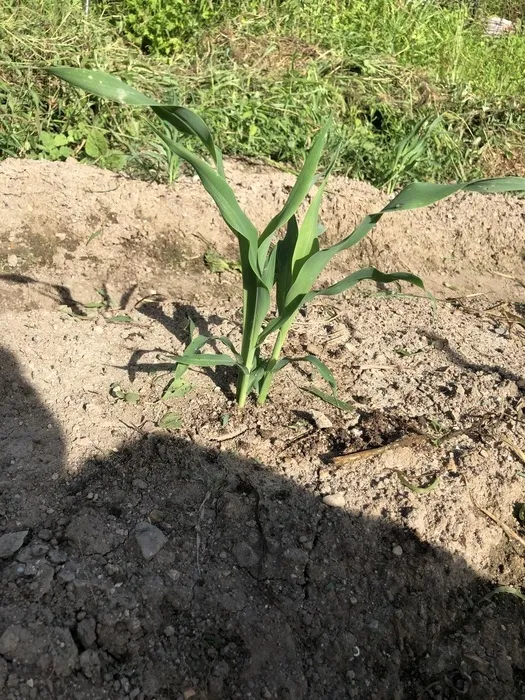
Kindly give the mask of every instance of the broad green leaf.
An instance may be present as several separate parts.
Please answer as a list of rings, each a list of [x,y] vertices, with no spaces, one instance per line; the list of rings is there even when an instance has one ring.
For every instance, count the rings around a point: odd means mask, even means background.
[[[215,146],[211,132],[203,120],[196,114],[184,107],[164,105],[162,106],[152,106],[152,108],[159,118],[168,123],[182,133],[196,137],[203,143],[212,157],[216,164],[218,173],[223,178],[224,174],[222,155],[221,151]]]
[[[295,279],[304,262],[314,253],[319,250],[319,245],[318,236],[323,228],[319,221],[319,215],[322,201],[329,177],[338,159],[341,146],[339,145],[334,154],[316,193],[311,202],[308,208],[299,230],[299,234],[293,256],[292,263],[293,278]]]
[[[461,183],[448,185],[446,184],[422,183],[412,183],[406,187],[381,210],[381,214],[388,212],[409,210],[428,206],[453,194],[461,190],[463,186]]]
[[[426,494],[434,490],[438,487],[440,483],[440,479],[439,475],[434,478],[428,485],[423,487],[410,483],[403,472],[399,470],[394,470],[400,482],[407,488],[414,493],[421,494],[419,495]]]
[[[319,213],[327,182],[326,178],[318,188],[317,192],[309,206],[299,229],[299,233],[292,260],[292,274],[295,279],[304,262],[315,252],[319,249],[317,236],[318,235]]]
[[[183,397],[193,389],[192,385],[183,379],[177,379],[173,378],[169,383],[164,391],[162,395],[162,399],[167,400],[173,398],[179,398]]]
[[[314,180],[319,161],[324,148],[330,124],[327,122],[321,129],[316,138],[305,160],[303,167],[300,172],[287,200],[282,210],[271,220],[262,233],[259,242],[259,264],[262,268],[265,259],[273,236],[278,229],[285,225],[291,217],[295,214],[313,185]]]
[[[313,395],[319,398],[325,402],[343,411],[351,411],[355,408],[350,404],[337,398],[333,395],[323,391],[314,386],[310,387],[306,386],[301,386],[300,389]]]
[[[121,324],[133,323],[133,318],[127,314],[119,314],[114,316],[113,316],[106,319],[107,323],[123,323]]]
[[[171,105],[163,105],[130,86],[115,76],[104,72],[86,69],[58,66],[47,68],[48,72],[72,85],[97,96],[132,106],[149,106],[164,121],[183,133],[197,137],[205,146],[216,163],[219,173],[223,174],[221,153],[214,143],[210,130],[202,119],[190,110],[184,107]]]
[[[519,177],[505,177],[501,178],[492,178],[476,180],[466,184],[463,189],[470,191],[481,193],[503,193],[521,191],[525,191],[525,178]]]
[[[47,71],[53,75],[69,83],[74,86],[98,96],[119,102],[123,104],[138,106],[149,106],[157,104],[155,101],[130,86],[118,78],[108,73],[86,69],[62,66],[47,67]]]
[[[205,367],[220,366],[234,366],[238,365],[237,361],[228,355],[216,353],[209,354],[205,353],[197,353],[191,355],[169,356],[173,361],[184,365]]]
[[[297,294],[305,294],[311,289],[321,272],[335,255],[358,243],[371,231],[385,213],[403,211],[427,206],[447,197],[461,190],[485,192],[525,191],[525,178],[514,177],[479,180],[468,183],[462,183],[451,185],[444,185],[429,183],[414,183],[409,185],[384,207],[380,212],[366,216],[356,229],[348,236],[341,241],[311,256],[304,264],[287,296],[286,302],[287,306]]]
[[[107,154],[108,150],[108,144],[107,140],[102,132],[98,130],[92,129],[87,137],[84,149],[87,155],[95,159],[101,158]]]
[[[86,243],[86,245],[90,243],[93,240],[101,236],[103,232],[102,229],[101,229],[94,231],[89,237]]]
[[[182,428],[182,421],[181,417],[176,414],[172,412],[168,412],[161,418],[158,424],[159,427],[168,430],[176,430]]]
[[[416,286],[424,290],[424,283],[419,277],[410,273],[401,272],[389,273],[384,273],[372,267],[357,271],[349,275],[339,282],[323,289],[311,291],[307,296],[306,302],[318,296],[330,296],[339,294],[354,286],[359,282],[365,280],[371,280],[377,283],[386,284],[397,281],[403,281]]]
[[[173,355],[169,354],[164,356],[166,359],[179,363],[173,375],[175,380],[180,380],[189,365],[199,365],[195,362],[183,362],[180,358],[186,358],[203,357],[198,351],[207,344],[211,342],[220,342],[225,345],[234,355],[234,359],[230,358],[233,364],[237,364],[239,367],[243,366],[242,356],[236,352],[234,345],[226,336],[211,336],[199,335],[194,337],[185,349],[182,355]],[[192,335],[195,327],[190,319],[192,326],[190,329]],[[209,355],[209,357],[219,357],[219,355]],[[226,364],[224,363],[216,363],[219,364]],[[206,366],[213,366],[211,365],[203,365]]]

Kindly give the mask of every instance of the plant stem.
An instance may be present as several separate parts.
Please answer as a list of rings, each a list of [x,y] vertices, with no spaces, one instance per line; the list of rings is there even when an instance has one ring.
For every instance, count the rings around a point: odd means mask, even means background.
[[[243,322],[243,334],[241,354],[243,359],[243,363],[248,370],[248,374],[239,373],[237,385],[237,402],[240,408],[244,408],[250,387],[251,375],[255,368],[255,358],[258,345],[257,341],[269,307],[270,297],[268,290],[261,286],[250,271],[246,273],[244,289]]]
[[[258,404],[263,405],[267,398],[274,374],[274,368],[280,357],[283,345],[289,329],[289,324],[287,324],[281,328],[279,332],[273,348],[272,353],[266,367],[264,377],[258,398]]]

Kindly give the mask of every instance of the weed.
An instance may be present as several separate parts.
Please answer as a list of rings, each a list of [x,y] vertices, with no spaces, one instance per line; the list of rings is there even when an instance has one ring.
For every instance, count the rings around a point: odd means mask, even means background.
[[[319,276],[334,256],[358,243],[370,232],[385,213],[408,210],[426,206],[462,190],[480,192],[525,191],[525,178],[490,179],[452,185],[417,183],[408,186],[379,212],[366,217],[349,236],[326,248],[321,248],[320,238],[324,230],[319,222],[319,213],[326,184],[338,154],[334,156],[306,210],[303,220],[300,225],[295,214],[305,201],[316,178],[316,173],[328,134],[328,122],[320,131],[315,139],[294,185],[284,206],[260,233],[241,208],[225,177],[221,152],[214,142],[211,132],[202,119],[185,107],[160,104],[113,76],[104,73],[74,68],[55,67],[49,69],[51,74],[100,97],[114,100],[121,104],[149,107],[163,122],[172,126],[184,135],[196,138],[211,158],[212,165],[179,142],[173,141],[159,130],[159,135],[176,155],[191,165],[217,206],[225,222],[238,240],[244,297],[243,310],[242,348],[238,353],[229,338],[194,335],[195,325],[190,321],[189,343],[183,355],[168,358],[177,363],[174,379],[180,379],[189,366],[235,366],[238,371],[237,399],[239,406],[243,407],[249,394],[255,390],[260,404],[265,403],[274,375],[291,362],[310,362],[335,391],[335,381],[330,371],[319,359],[311,355],[300,358],[281,357],[284,342],[300,308],[319,295],[330,296],[342,293],[365,279],[383,284],[402,279],[423,289],[423,282],[410,273],[383,273],[372,267],[353,272],[337,283],[324,288],[314,289]],[[232,354],[208,354],[201,352],[203,346],[214,341],[220,343]],[[271,357],[265,359],[261,352],[265,340],[276,333]],[[276,287],[277,315],[270,321],[271,293]],[[286,227],[285,237],[276,241],[277,232]]]

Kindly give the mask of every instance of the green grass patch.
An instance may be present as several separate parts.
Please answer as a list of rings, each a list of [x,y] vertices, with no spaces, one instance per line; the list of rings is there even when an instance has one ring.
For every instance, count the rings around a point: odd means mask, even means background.
[[[525,82],[521,74],[525,59],[525,39],[518,21],[520,8],[510,0],[482,0],[474,18],[467,3],[419,0],[247,0],[239,2],[186,2],[173,27],[164,21],[153,0],[120,0],[94,5],[87,19],[78,0],[7,0],[0,7],[0,154],[61,159],[69,155],[115,169],[125,168],[144,178],[173,179],[179,165],[168,157],[159,140],[130,107],[117,112],[104,102],[79,94],[76,100],[53,78],[35,70],[35,66],[61,63],[110,71],[158,99],[187,105],[204,116],[226,154],[267,159],[295,167],[302,162],[313,133],[330,117],[334,119],[333,142],[342,142],[337,171],[391,189],[415,179],[447,181],[525,172]],[[516,33],[496,39],[484,37],[482,19],[492,12],[518,22]],[[143,4],[150,15],[134,20]],[[140,53],[142,48],[159,55]]]

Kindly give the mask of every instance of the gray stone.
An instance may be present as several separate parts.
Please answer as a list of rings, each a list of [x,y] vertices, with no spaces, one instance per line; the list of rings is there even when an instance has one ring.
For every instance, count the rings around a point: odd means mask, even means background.
[[[3,534],[5,535],[0,536],[0,559],[8,558],[14,555],[23,545],[29,533],[28,529],[18,532]]]
[[[86,677],[94,682],[100,681],[101,665],[99,657],[96,651],[90,650],[86,650],[81,653],[79,658],[80,662],[80,666],[82,671]]]
[[[44,595],[50,591],[54,577],[54,568],[46,562],[38,562],[37,566],[37,570],[34,581],[31,584],[31,589],[33,592],[33,598],[36,600],[40,600]]]
[[[0,688],[1,690],[4,686],[6,682],[8,674],[8,665],[6,661],[2,658],[0,656]]]
[[[239,542],[234,546],[232,551],[240,567],[251,567],[257,565],[259,561],[259,558],[256,552],[252,549],[248,543],[244,542]]]
[[[32,554],[37,557],[40,557],[45,555],[49,550],[49,545],[38,543],[32,546]]]
[[[333,507],[337,507],[342,508],[345,506],[346,500],[345,494],[342,492],[331,494],[326,496],[322,499],[324,504]]]
[[[83,556],[97,554],[104,555],[108,553],[124,541],[125,538],[117,536],[116,533],[110,531],[108,523],[97,513],[91,509],[88,509],[72,519],[65,532],[65,536],[70,542],[78,547]]]
[[[0,638],[0,654],[9,661],[13,660],[16,657],[19,664],[26,664],[30,665],[36,663],[46,649],[47,641],[35,634],[27,628],[20,625],[10,625],[3,633]]]
[[[54,564],[64,564],[67,560],[67,555],[62,551],[58,549],[52,549],[49,553],[49,557],[50,561]]]
[[[317,428],[321,430],[324,429],[329,429],[333,427],[333,423],[325,414],[320,411],[316,410],[310,410],[308,413],[312,418]]]
[[[147,522],[139,522],[135,529],[135,536],[143,557],[149,561],[164,547],[168,540],[167,538],[161,530],[155,526]]]
[[[76,667],[78,662],[78,651],[68,629],[41,625],[36,625],[30,629],[19,625],[11,625],[5,630],[0,638],[0,654],[9,661],[16,659],[18,666],[29,666],[38,665],[42,672],[64,677],[70,675]]]
[[[85,649],[88,649],[94,645],[96,641],[96,621],[92,618],[86,618],[81,620],[77,626],[77,635],[80,642]]]

